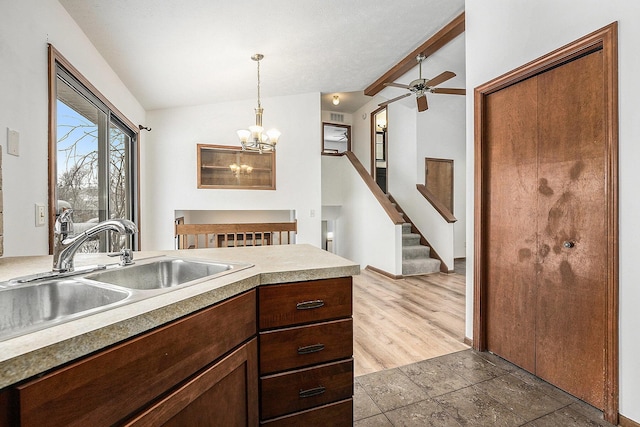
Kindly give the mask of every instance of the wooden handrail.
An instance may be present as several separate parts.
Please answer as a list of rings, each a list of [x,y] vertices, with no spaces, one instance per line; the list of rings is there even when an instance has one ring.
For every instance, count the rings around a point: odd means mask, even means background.
[[[220,242],[226,247],[231,241],[234,246],[238,246],[238,241],[242,240],[242,246],[245,245],[247,240],[252,240],[254,245],[259,241],[264,245],[269,245],[274,244],[274,236],[278,235],[280,244],[286,241],[287,244],[292,243],[292,238],[290,233],[297,233],[297,222],[253,223],[209,224],[183,224],[184,219],[180,218],[176,220],[175,229],[175,235],[178,239],[178,244],[179,248],[187,248],[187,236],[195,236],[194,248],[198,248],[199,244],[197,236],[205,236],[204,241],[205,247],[209,247],[209,235],[214,243],[213,247],[219,247]]]
[[[403,224],[405,220],[375,181],[371,175],[367,171],[353,152],[347,151],[345,154],[370,190],[394,224]]]
[[[432,192],[428,190],[424,184],[416,184],[417,189],[429,202],[440,214],[448,223],[453,223],[457,221],[457,219],[449,209],[449,208],[442,203]]]

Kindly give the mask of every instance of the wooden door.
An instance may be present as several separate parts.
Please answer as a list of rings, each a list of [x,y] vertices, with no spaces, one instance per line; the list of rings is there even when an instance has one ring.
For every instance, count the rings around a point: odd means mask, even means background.
[[[486,96],[485,138],[490,144],[486,151],[487,215],[485,247],[487,260],[486,277],[486,329],[487,349],[499,355],[599,408],[604,408],[605,381],[606,311],[606,225],[607,214],[604,130],[603,51],[597,50]]]
[[[491,142],[487,154],[488,166],[485,170],[488,189],[487,195],[490,212],[484,225],[487,260],[487,317],[486,332],[487,348],[528,371],[535,372],[535,306],[530,302],[534,300],[536,281],[534,265],[536,254],[536,236],[537,138],[536,112],[537,80],[532,78],[489,95],[486,100],[487,116],[486,139]]]
[[[538,200],[538,273],[536,310],[536,374],[546,380],[599,408],[603,408],[604,376],[606,265],[606,231],[605,166],[603,86],[603,52],[600,50],[543,73],[538,78],[539,181]]]

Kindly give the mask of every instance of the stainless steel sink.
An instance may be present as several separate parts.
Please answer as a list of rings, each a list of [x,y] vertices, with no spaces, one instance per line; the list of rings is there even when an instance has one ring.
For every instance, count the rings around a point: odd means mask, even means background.
[[[23,285],[11,286],[0,290],[0,340],[30,332],[95,312],[123,301],[132,294],[127,289],[118,289],[102,287],[72,279],[63,280],[47,281]]]
[[[37,274],[0,283],[0,341],[126,304],[138,301],[182,287],[254,266],[247,263],[233,263],[213,262],[165,257],[157,257],[141,260],[130,266],[120,266],[116,264],[105,266],[94,266],[88,270],[60,275],[49,273]]]
[[[159,260],[151,261],[144,260],[131,266],[122,267],[84,276],[88,279],[136,290],[150,290],[171,288],[193,282],[200,279],[209,279],[251,266],[251,264],[234,264],[182,259],[178,258],[164,258]]]

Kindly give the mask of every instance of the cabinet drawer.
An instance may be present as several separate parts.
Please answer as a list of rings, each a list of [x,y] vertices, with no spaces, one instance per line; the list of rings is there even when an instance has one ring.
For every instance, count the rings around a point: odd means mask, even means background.
[[[310,426],[353,427],[353,400],[349,399],[338,402],[274,419],[262,422],[260,424],[270,427],[287,427]]]
[[[345,361],[335,362],[309,368],[268,376],[261,378],[261,418],[265,420],[311,408],[329,403],[351,398],[353,394],[353,358]]]
[[[265,374],[327,362],[351,357],[353,353],[353,322],[351,318],[342,320],[275,330],[260,333],[259,337],[260,343],[260,374]]]
[[[22,426],[63,426],[112,425],[137,410],[254,335],[256,331],[255,312],[255,291],[251,291],[186,317],[86,358],[18,387],[20,420]]]
[[[259,294],[259,326],[261,330],[348,317],[352,315],[352,280],[350,276],[345,278],[327,279],[286,284],[261,286],[258,290]]]

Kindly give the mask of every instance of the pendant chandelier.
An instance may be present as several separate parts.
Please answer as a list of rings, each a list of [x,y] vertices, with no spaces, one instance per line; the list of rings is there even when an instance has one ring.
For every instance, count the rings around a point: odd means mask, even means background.
[[[255,110],[256,117],[254,126],[250,126],[248,130],[246,129],[238,130],[237,134],[242,146],[242,149],[246,151],[257,151],[261,153],[265,151],[275,151],[276,145],[281,134],[277,129],[271,129],[265,133],[262,124],[263,107],[261,107],[260,96],[260,62],[264,57],[264,55],[257,53],[250,58],[257,62],[258,104]]]

